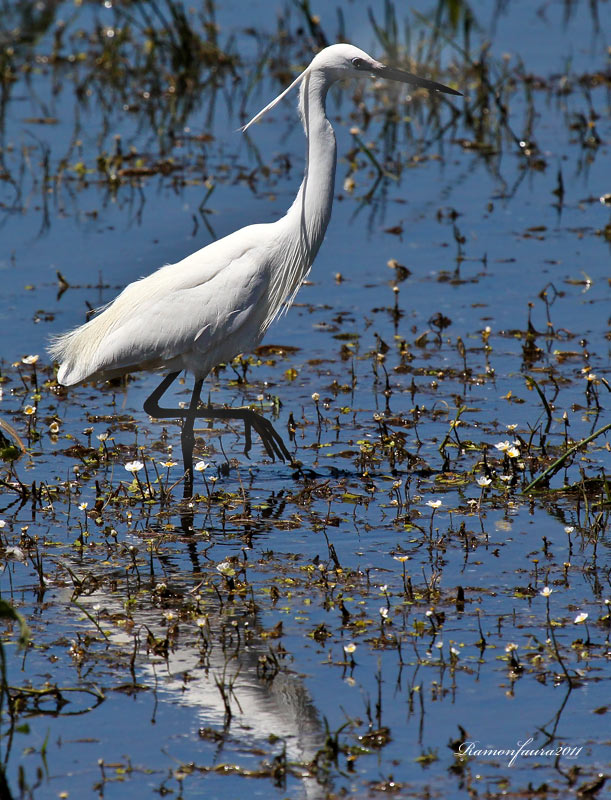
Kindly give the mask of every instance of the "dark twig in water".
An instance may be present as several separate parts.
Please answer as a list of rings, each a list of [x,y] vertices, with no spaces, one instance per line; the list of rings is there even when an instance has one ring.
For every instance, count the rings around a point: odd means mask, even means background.
[[[550,407],[546,397],[542,390],[539,386],[536,380],[531,376],[527,374],[526,379],[527,383],[530,388],[534,388],[539,396],[543,404],[548,420],[548,424],[552,422],[552,415]]]

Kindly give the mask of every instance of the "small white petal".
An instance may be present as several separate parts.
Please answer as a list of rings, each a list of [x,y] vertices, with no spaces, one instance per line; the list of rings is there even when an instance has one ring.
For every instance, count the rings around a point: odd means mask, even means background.
[[[143,469],[144,465],[141,461],[135,460],[134,461],[128,462],[124,465],[125,470],[132,473],[135,473]]]

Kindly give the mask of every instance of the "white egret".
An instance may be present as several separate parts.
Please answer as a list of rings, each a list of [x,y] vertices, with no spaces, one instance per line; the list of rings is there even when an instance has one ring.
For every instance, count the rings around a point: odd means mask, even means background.
[[[294,82],[255,116],[244,130],[275,106],[294,87],[299,85],[299,112],[307,140],[305,174],[295,200],[284,216],[273,223],[249,225],[203,248],[175,264],[167,265],[132,283],[87,323],[52,340],[49,353],[60,362],[57,381],[67,386],[94,379],[106,379],[141,370],[170,372],[144,403],[144,409],[152,418],[183,418],[181,441],[186,478],[185,493],[191,494],[193,479],[192,455],[194,443],[194,419],[241,419],[245,427],[245,454],[251,448],[251,428],[258,433],[269,456],[292,460],[283,440],[267,419],[250,409],[199,407],[203,381],[213,367],[257,346],[274,319],[291,304],[322,243],[331,214],[336,166],[336,140],[325,110],[327,91],[335,81],[356,76],[375,76],[454,95],[461,93],[440,84],[382,64],[355,46],[338,43],[320,51]],[[160,407],[159,400],[183,369],[194,374],[195,381],[188,409],[172,409]]]

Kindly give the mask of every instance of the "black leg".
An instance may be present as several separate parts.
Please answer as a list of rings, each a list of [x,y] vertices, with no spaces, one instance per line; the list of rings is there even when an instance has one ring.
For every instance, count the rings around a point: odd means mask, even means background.
[[[144,402],[144,412],[155,418],[183,418],[183,424],[181,438],[182,450],[185,473],[185,497],[190,497],[192,493],[193,479],[192,455],[194,443],[193,425],[196,418],[227,420],[238,419],[244,421],[245,443],[244,453],[248,455],[252,445],[252,428],[258,434],[269,457],[273,460],[277,457],[281,460],[287,460],[293,465],[293,459],[280,436],[269,421],[263,416],[248,408],[226,409],[216,409],[209,406],[198,408],[203,379],[196,380],[194,386],[189,409],[174,409],[159,407],[159,400],[179,375],[179,372],[174,372],[165,377],[161,383]]]
[[[180,372],[174,372],[166,376],[160,384],[150,395],[145,401],[143,407],[145,412],[151,416],[158,419],[167,418],[174,418],[184,416],[184,411],[180,409],[166,409],[159,406],[159,400],[169,387],[180,374]]]
[[[194,422],[197,415],[197,410],[200,399],[200,394],[203,382],[203,378],[195,381],[190,404],[183,421],[182,427],[181,440],[183,461],[185,472],[185,486],[184,497],[191,497],[193,488],[193,457],[192,459],[194,444]]]

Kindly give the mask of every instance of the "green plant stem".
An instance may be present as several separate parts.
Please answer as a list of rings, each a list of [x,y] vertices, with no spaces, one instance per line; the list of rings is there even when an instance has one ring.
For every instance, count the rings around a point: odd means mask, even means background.
[[[0,428],[8,433],[14,440],[22,453],[27,453],[26,448],[23,442],[15,429],[11,424],[4,420],[0,418]]]
[[[357,143],[366,157],[368,158],[377,170],[379,174],[391,179],[395,181],[399,180],[398,176],[384,169],[379,162],[371,150],[361,139],[357,134],[352,134],[354,139]]]
[[[574,445],[570,448],[551,465],[538,476],[523,490],[523,494],[527,494],[537,485],[548,476],[554,474],[562,465],[566,459],[584,445],[611,429],[611,423],[608,423],[590,435]]]
[[[99,623],[85,607],[76,600],[72,600],[72,602],[92,623],[107,641],[111,641],[109,637],[104,631],[101,627]]]

